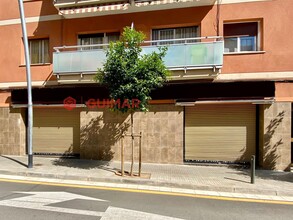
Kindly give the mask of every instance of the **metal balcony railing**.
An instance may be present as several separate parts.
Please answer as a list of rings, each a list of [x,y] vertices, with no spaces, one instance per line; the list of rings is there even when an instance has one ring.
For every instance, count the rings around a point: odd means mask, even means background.
[[[164,59],[165,64],[169,70],[173,71],[180,70],[186,70],[184,71],[199,69],[218,69],[222,68],[223,62],[224,44],[220,37],[203,37],[199,38],[177,39],[168,40],[150,41],[145,41],[142,46],[142,54],[147,54],[159,50],[159,47],[163,45],[168,47],[167,53]],[[53,54],[53,74],[70,74],[91,73],[95,73],[99,67],[101,69],[106,58],[105,51],[107,48],[108,44],[101,44],[97,45],[71,46],[56,47],[54,48],[55,52]]]

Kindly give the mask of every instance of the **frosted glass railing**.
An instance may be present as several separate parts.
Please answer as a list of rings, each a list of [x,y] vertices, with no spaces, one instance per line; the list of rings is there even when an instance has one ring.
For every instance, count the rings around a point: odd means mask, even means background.
[[[223,64],[223,54],[224,46],[222,41],[215,41],[217,42],[199,43],[187,44],[169,45],[166,56],[164,58],[165,65],[170,69],[175,68],[195,68],[214,67],[221,68]],[[143,54],[147,54],[159,50],[157,46],[151,46],[147,47],[143,47]]]
[[[171,70],[182,69],[200,69],[217,68],[221,68],[223,64],[223,56],[224,46],[222,41],[217,41],[213,42],[207,42],[187,44],[168,45],[167,55],[164,57],[164,61],[167,68]],[[78,73],[95,73],[99,67],[101,69],[106,58],[104,49],[94,49],[92,50],[85,50],[63,51],[58,51],[53,53],[53,71],[55,74]],[[159,51],[158,46],[144,46],[141,54],[146,54],[150,53],[154,51]],[[74,48],[72,47],[66,47],[69,48]]]
[[[103,63],[106,58],[105,52],[102,48],[97,50],[90,50],[70,51],[54,52],[53,55],[53,72],[56,73],[77,73],[96,72],[97,68],[101,68],[103,65]]]

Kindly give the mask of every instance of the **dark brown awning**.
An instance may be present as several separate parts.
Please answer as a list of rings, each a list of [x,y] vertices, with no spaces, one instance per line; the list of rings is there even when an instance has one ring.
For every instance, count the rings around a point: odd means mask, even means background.
[[[152,100],[173,100],[190,102],[199,101],[207,101],[211,100],[215,101],[220,100],[264,100],[268,98],[273,98],[275,95],[275,82],[269,81],[265,82],[243,82],[221,83],[171,83],[167,84],[163,87],[156,90],[151,93]],[[109,93],[107,88],[95,85],[78,85],[74,86],[61,86],[41,88],[34,88],[32,92],[34,104],[54,105],[63,104],[64,99],[68,97],[72,97],[78,102],[75,104],[85,104],[86,101],[90,99],[109,99]],[[12,91],[12,105],[27,104],[27,89],[16,89]]]

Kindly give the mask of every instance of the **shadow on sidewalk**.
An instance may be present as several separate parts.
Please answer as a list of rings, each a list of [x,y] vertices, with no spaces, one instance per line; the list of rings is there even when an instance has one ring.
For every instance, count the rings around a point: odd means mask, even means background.
[[[61,166],[73,168],[89,170],[94,169],[100,169],[111,172],[115,173],[120,170],[109,166],[109,162],[108,161],[90,160],[75,159],[63,158],[59,158],[51,162],[55,166]]]
[[[25,164],[22,162],[10,157],[1,155],[1,157],[8,159],[21,165],[27,168],[28,167],[27,164]]]
[[[256,179],[259,178],[259,179],[270,180],[282,181],[286,182],[293,183],[293,173],[289,172],[277,171],[268,170],[256,169],[256,174],[255,172],[256,178]],[[237,174],[242,176],[246,176],[250,177],[250,169],[239,168],[233,167],[229,167],[229,169],[236,171],[237,171]],[[235,181],[237,181],[236,178]]]
[[[232,178],[224,177],[224,179],[235,181],[245,183],[251,183],[248,181],[240,180]]]

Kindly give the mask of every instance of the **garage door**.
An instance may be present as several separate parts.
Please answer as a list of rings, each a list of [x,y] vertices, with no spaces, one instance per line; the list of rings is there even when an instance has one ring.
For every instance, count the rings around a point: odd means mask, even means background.
[[[48,153],[63,154],[67,153],[70,154],[72,153],[77,154],[79,153],[80,139],[80,114],[78,109],[70,111],[63,109],[42,108],[34,109],[34,116],[33,139],[33,153]]]
[[[196,160],[219,161],[249,161],[252,154],[255,154],[255,136],[256,118],[255,105],[249,104],[245,104],[241,105],[237,104],[238,105],[197,105],[194,107],[186,107],[185,112],[185,160]]]

